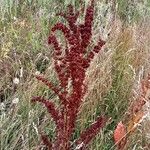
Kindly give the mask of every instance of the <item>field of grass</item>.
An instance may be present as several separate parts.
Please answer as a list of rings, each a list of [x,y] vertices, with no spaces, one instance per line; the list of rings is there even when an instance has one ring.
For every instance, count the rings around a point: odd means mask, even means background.
[[[1,150],[34,150],[38,149],[42,150],[46,149],[40,139],[39,133],[42,129],[50,138],[55,138],[55,125],[49,116],[45,108],[38,104],[34,106],[31,102],[31,98],[36,95],[41,95],[51,99],[52,98],[57,102],[57,97],[42,84],[35,79],[34,75],[40,73],[55,83],[57,83],[56,74],[54,70],[54,66],[52,57],[53,49],[47,44],[47,40],[51,27],[59,20],[65,23],[65,20],[55,14],[65,10],[68,4],[72,4],[77,9],[86,8],[90,0],[57,0],[0,0],[0,139],[0,146]],[[93,41],[95,43],[100,34],[107,43],[94,59],[87,71],[85,82],[88,88],[84,101],[79,113],[76,125],[77,127],[73,139],[79,136],[79,133],[95,120],[96,117],[100,114],[106,115],[110,119],[104,129],[100,131],[89,146],[89,150],[115,150],[116,148],[113,138],[114,129],[121,120],[128,127],[130,108],[140,94],[141,88],[141,81],[147,77],[150,72],[150,0],[99,0],[95,0],[95,12],[93,28]],[[145,105],[142,108],[144,119],[140,122],[135,122],[139,124],[127,140],[125,149],[130,150],[150,150],[150,108],[149,110],[150,102],[148,98]],[[80,16],[79,22],[82,21],[83,16]]]

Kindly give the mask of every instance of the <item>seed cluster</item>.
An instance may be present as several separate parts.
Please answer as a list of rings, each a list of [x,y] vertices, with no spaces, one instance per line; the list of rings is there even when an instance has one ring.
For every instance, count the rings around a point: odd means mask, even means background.
[[[59,87],[57,88],[45,78],[41,76],[36,76],[37,79],[42,82],[46,85],[59,97],[61,104],[61,110],[56,109],[56,108],[52,101],[43,99],[45,98],[39,96],[32,99],[33,102],[37,101],[43,103],[47,109],[51,116],[55,122],[56,126],[56,137],[53,143],[51,143],[47,136],[42,135],[43,142],[49,149],[58,150],[69,150],[72,148],[70,143],[72,134],[74,133],[75,125],[77,119],[77,115],[82,102],[84,96],[86,92],[86,88],[84,83],[86,71],[94,57],[101,49],[105,42],[100,38],[98,42],[90,52],[87,51],[87,49],[90,44],[92,36],[92,30],[94,11],[94,0],[91,0],[91,4],[87,7],[86,12],[85,19],[83,24],[77,24],[77,19],[79,16],[79,11],[75,11],[72,5],[68,6],[68,13],[62,13],[58,14],[66,19],[68,23],[68,27],[62,23],[58,23],[54,25],[48,38],[48,44],[53,45],[54,51],[53,55],[54,61],[54,66],[59,82]],[[76,143],[77,145],[83,143],[80,149],[86,148],[86,146],[104,125],[107,120],[103,117],[98,117],[96,121],[87,129],[83,132],[79,138]],[[58,30],[62,32],[67,42],[66,50],[63,50],[54,33]],[[70,81],[71,83],[71,87],[67,88]]]

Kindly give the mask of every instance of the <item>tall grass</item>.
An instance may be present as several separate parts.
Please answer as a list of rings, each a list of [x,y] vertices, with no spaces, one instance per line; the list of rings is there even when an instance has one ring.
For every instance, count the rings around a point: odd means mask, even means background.
[[[33,150],[39,148],[44,149],[38,135],[39,129],[43,129],[50,137],[54,137],[54,125],[52,121],[48,121],[49,116],[46,115],[46,110],[42,107],[38,105],[32,107],[30,100],[33,95],[42,95],[48,98],[54,98],[57,102],[57,98],[42,85],[33,78],[33,74],[37,71],[47,75],[51,79],[55,81],[53,68],[52,51],[47,44],[47,36],[52,25],[57,21],[58,17],[55,17],[55,13],[65,8],[71,2],[76,8],[80,8],[80,1],[58,0],[21,0],[16,1],[10,0],[0,0],[0,86],[0,109],[1,144],[0,146],[2,150]],[[134,3],[127,1],[117,0],[112,13],[112,5],[106,3],[106,1],[97,1],[94,28],[94,39],[96,39],[99,32],[103,34],[103,38],[107,40],[107,45],[92,63],[88,71],[85,82],[88,86],[88,91],[77,122],[78,129],[74,136],[78,137],[81,130],[86,127],[101,113],[107,114],[111,119],[107,126],[95,139],[91,144],[89,149],[98,150],[107,150],[114,149],[113,134],[114,129],[117,123],[122,120],[126,121],[126,116],[129,106],[135,99],[138,93],[138,87],[141,80],[149,72],[150,66],[149,62],[150,56],[150,40],[149,14],[150,2],[149,0],[142,2],[135,1]],[[149,144],[149,117],[141,125],[133,134],[128,145],[128,149],[139,149]],[[13,81],[14,77],[19,79],[19,84],[16,85]],[[87,7],[88,1],[83,1],[83,6]],[[19,103],[14,103],[14,98],[19,98]],[[145,112],[150,110],[145,105]]]

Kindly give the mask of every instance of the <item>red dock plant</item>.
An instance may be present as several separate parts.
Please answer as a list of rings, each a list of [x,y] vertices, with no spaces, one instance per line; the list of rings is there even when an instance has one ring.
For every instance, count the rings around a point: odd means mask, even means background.
[[[94,10],[94,0],[91,0],[91,4],[86,9],[85,19],[83,24],[78,24],[76,23],[79,16],[79,11],[74,10],[73,6],[69,5],[67,13],[62,13],[58,14],[66,19],[68,23],[68,27],[62,23],[55,24],[51,31],[48,39],[48,43],[54,47],[54,51],[53,55],[54,61],[54,67],[58,77],[59,83],[58,87],[55,86],[49,81],[42,76],[36,76],[37,79],[47,85],[49,89],[53,91],[58,97],[60,101],[60,109],[57,109],[55,105],[51,100],[47,100],[40,96],[32,98],[32,102],[39,102],[43,104],[47,109],[54,121],[56,125],[56,136],[52,143],[50,139],[49,139],[47,135],[42,135],[42,140],[49,150],[69,150],[73,148],[71,144],[71,138],[74,132],[75,128],[75,124],[77,119],[77,115],[85,94],[86,94],[86,90],[84,82],[85,78],[86,71],[95,55],[100,51],[102,47],[105,43],[100,37],[98,43],[94,46],[90,52],[88,51],[92,36],[92,30]],[[91,126],[81,133],[80,137],[76,140],[75,145],[76,143],[76,149],[86,149],[89,143],[96,135],[99,131],[105,124],[106,120],[103,116],[99,116],[95,122]],[[59,29],[63,34],[67,42],[64,52],[54,33]],[[68,85],[71,84],[71,86]]]

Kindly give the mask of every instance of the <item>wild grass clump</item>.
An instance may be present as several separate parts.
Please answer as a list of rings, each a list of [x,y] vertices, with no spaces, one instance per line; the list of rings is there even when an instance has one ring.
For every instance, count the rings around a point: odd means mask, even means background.
[[[71,140],[73,143],[79,137],[81,133],[92,124],[101,113],[111,119],[107,123],[107,124],[94,138],[88,145],[87,149],[102,150],[111,150],[116,149],[118,144],[114,140],[114,130],[118,130],[117,126],[130,130],[135,122],[138,124],[130,134],[126,134],[125,148],[129,150],[136,149],[149,149],[150,140],[149,125],[149,102],[148,97],[146,102],[138,114],[131,114],[132,107],[135,103],[140,108],[137,101],[141,93],[141,86],[142,80],[146,81],[150,69],[149,58],[150,37],[149,18],[149,1],[125,1],[119,0],[110,2],[106,0],[102,1],[95,1],[95,15],[92,28],[92,40],[87,49],[88,53],[92,49],[97,42],[99,35],[107,42],[101,52],[95,55],[86,72],[84,83],[87,89],[78,112],[76,123],[76,128]],[[83,12],[77,20],[77,22],[82,24],[86,13],[86,9],[89,5],[89,1],[55,0],[38,0],[34,1],[24,0],[25,1],[2,0],[0,7],[0,105],[1,149],[6,150],[19,149],[26,150],[45,149],[45,146],[41,140],[40,133],[45,133],[49,138],[54,140],[56,136],[56,126],[53,120],[48,114],[46,109],[40,105],[35,105],[31,104],[31,100],[34,95],[39,95],[47,99],[52,99],[58,110],[61,104],[57,96],[43,84],[34,79],[35,75],[45,76],[47,80],[53,81],[55,86],[59,85],[59,81],[55,69],[53,54],[54,49],[47,44],[47,38],[49,31],[55,24],[58,20],[62,22],[68,27],[68,24],[62,16],[56,16],[55,14],[67,9],[67,4],[72,4],[74,8]],[[55,32],[58,41],[61,45],[62,49],[66,48],[66,41],[63,35],[59,32]],[[118,140],[123,135],[117,135]],[[74,147],[78,145],[71,143]],[[118,143],[122,142],[121,138]]]

